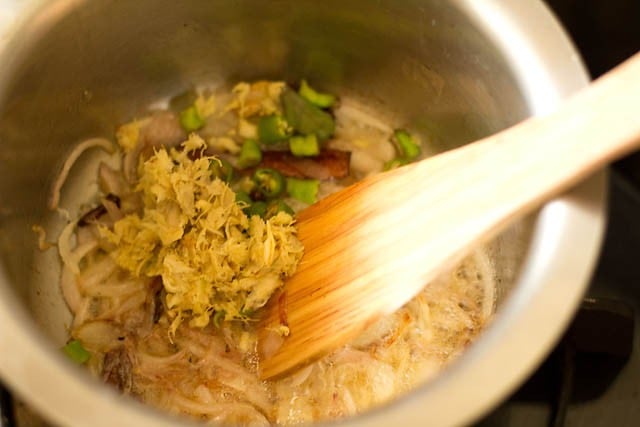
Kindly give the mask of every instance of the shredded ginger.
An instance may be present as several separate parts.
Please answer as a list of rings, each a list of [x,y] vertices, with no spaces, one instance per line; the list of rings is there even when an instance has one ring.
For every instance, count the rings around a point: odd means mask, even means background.
[[[297,238],[292,216],[282,211],[266,221],[257,216],[247,217],[236,202],[233,190],[224,182],[214,177],[210,170],[210,163],[218,161],[215,157],[202,156],[207,144],[199,136],[192,134],[179,150],[161,148],[139,166],[137,191],[142,195],[144,206],[142,215],[130,214],[115,223],[113,230],[103,227],[100,233],[113,245],[110,254],[119,266],[136,276],[161,277],[167,294],[166,301],[169,315],[172,320],[170,333],[174,334],[181,321],[188,319],[191,327],[205,327],[215,313],[227,320],[246,320],[251,313],[265,304],[274,291],[281,286],[284,278],[294,273],[303,251],[303,245]]]

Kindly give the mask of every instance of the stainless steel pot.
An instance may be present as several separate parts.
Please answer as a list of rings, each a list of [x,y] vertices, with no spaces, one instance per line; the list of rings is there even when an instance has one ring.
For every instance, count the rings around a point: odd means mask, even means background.
[[[542,114],[589,81],[574,48],[548,10],[539,1],[495,0],[264,1],[168,0],[51,0],[34,2],[11,34],[1,55],[0,92],[0,340],[0,377],[18,394],[56,424],[73,426],[174,425],[176,421],[117,395],[66,361],[58,350],[66,337],[65,324],[69,318],[57,286],[55,254],[50,265],[33,268],[37,242],[29,226],[47,221],[46,201],[52,177],[72,146],[85,137],[113,135],[113,126],[144,110],[149,103],[193,85],[263,77],[296,80],[305,77],[334,92],[366,100],[401,118],[409,127],[420,130],[436,150],[444,150],[504,128],[531,114]],[[582,295],[596,257],[603,229],[604,173],[544,207],[538,214],[511,227],[490,245],[499,280],[496,318],[478,341],[440,377],[398,400],[348,421],[348,425],[457,425],[471,422],[507,396],[541,360],[564,329]]]

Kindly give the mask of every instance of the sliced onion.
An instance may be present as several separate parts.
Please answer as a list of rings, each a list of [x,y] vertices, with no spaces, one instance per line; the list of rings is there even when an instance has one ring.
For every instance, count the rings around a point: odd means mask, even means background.
[[[335,114],[343,120],[349,121],[360,126],[365,125],[376,129],[389,135],[393,134],[393,129],[384,122],[376,117],[363,111],[361,107],[343,101],[335,112]]]
[[[384,316],[370,326],[353,341],[352,344],[355,348],[363,349],[373,344],[380,343],[383,341],[385,337],[395,334],[398,330],[400,326],[400,317],[394,314],[395,315]]]
[[[130,281],[116,284],[100,284],[93,286],[83,286],[84,293],[89,296],[101,297],[120,298],[126,300],[125,304],[131,308],[129,303],[132,298],[132,294],[138,293],[144,289],[144,284],[137,281]],[[123,310],[117,310],[125,313],[128,309]],[[142,297],[144,303],[145,296],[144,294]]]
[[[101,161],[98,171],[98,175],[100,188],[105,194],[113,194],[119,197],[121,197],[129,191],[128,187],[121,172],[113,169]]]
[[[74,233],[76,226],[76,222],[71,222],[64,228],[60,235],[58,239],[58,247],[59,253],[64,264],[66,266],[76,275],[80,273],[78,264],[78,260],[73,256],[72,248],[72,240],[74,237]]]
[[[274,354],[284,343],[284,338],[279,334],[275,331],[270,330],[265,333],[264,338],[260,341],[259,348],[260,352],[263,358],[267,358]]]
[[[74,315],[79,309],[82,301],[82,297],[79,290],[75,276],[71,270],[67,266],[63,266],[60,284],[63,296],[70,310]]]
[[[126,313],[130,311],[138,308],[143,305],[146,300],[146,292],[142,291],[137,293],[121,297],[119,302],[116,304],[114,312],[116,316],[121,316]]]
[[[138,360],[141,371],[148,373],[157,373],[161,374],[172,364],[186,360],[186,352],[182,351],[168,356],[158,356],[143,352],[138,352]]]
[[[255,426],[263,425],[266,426],[270,425],[266,417],[252,406],[245,403],[229,403],[203,404],[187,398],[181,395],[174,395],[173,402],[182,412],[192,414],[206,415],[213,421],[236,424],[240,423]]]
[[[290,378],[290,387],[298,387],[308,379],[310,375],[313,370],[314,365],[312,364],[300,370],[293,374]]]
[[[94,224],[86,224],[88,225],[78,227],[76,234],[76,243],[80,246],[93,241],[97,240],[98,235],[96,232],[97,230]]]
[[[92,317],[90,311],[92,301],[91,298],[82,298],[73,318],[72,328],[75,329],[79,327]]]
[[[344,388],[346,389],[343,389],[342,399],[345,409],[346,414],[344,415],[355,415],[357,412],[357,406],[349,389]]]
[[[204,369],[211,368],[216,368],[218,372],[222,371],[237,377],[241,377],[248,383],[252,381],[257,381],[255,376],[237,362],[229,359],[217,353],[210,353],[197,364]]]
[[[97,261],[84,270],[79,278],[79,285],[81,290],[91,289],[99,285],[103,281],[113,274],[116,270],[117,266],[113,260],[110,257],[106,256]]]
[[[256,381],[255,376],[243,377],[232,375],[218,375],[216,380],[222,384],[236,391],[242,395],[244,399],[265,412],[268,412],[271,406],[266,390]]]
[[[105,208],[110,218],[113,222],[117,222],[124,217],[124,215],[116,203],[108,198],[104,198],[102,201],[102,204]]]
[[[123,337],[124,333],[122,329],[112,322],[106,321],[93,321],[85,323],[75,330],[73,335],[76,339],[80,340],[87,349],[94,351],[107,352],[120,346],[119,337]]]
[[[49,205],[50,209],[54,210],[58,208],[61,188],[65,182],[72,167],[83,152],[91,148],[97,147],[101,148],[109,153],[113,153],[114,149],[114,146],[111,141],[103,138],[93,138],[84,141],[76,146],[64,163],[63,167],[52,188],[52,193]]]
[[[123,161],[123,173],[128,183],[133,184],[137,182],[137,167],[139,158],[144,148],[144,143],[139,142],[134,149],[125,154]]]

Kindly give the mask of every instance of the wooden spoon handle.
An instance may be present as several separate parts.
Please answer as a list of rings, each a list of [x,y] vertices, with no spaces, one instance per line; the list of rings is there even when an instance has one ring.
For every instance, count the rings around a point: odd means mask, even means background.
[[[480,141],[420,162],[364,180],[310,207],[299,215],[299,236],[305,246],[305,254],[295,275],[287,281],[281,304],[273,303],[263,322],[267,330],[280,323],[284,312],[291,334],[278,346],[262,350],[261,375],[265,378],[276,376],[321,356],[352,339],[380,316],[396,311],[444,269],[452,268],[474,246],[485,241],[515,218],[523,216],[553,196],[569,188],[612,160],[630,151],[640,143],[640,53],[570,100],[553,114],[528,120],[514,127]],[[262,333],[264,341],[269,334]]]

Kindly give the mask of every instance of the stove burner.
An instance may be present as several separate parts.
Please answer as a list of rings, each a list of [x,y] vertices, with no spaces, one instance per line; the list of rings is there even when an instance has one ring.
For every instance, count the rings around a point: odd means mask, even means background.
[[[0,385],[0,427],[12,427],[16,425],[13,410],[13,405],[11,396],[7,390]]]
[[[534,405],[549,407],[546,425],[552,427],[564,426],[570,404],[588,401],[602,396],[612,382],[616,378],[631,356],[634,336],[634,310],[627,304],[621,301],[607,298],[585,298],[569,329],[556,348],[540,368],[511,398],[488,417],[476,425],[482,427],[509,425],[518,425],[507,412],[509,405]]]
[[[556,388],[555,399],[552,403],[552,413],[549,425],[553,427],[564,426],[569,404],[573,401],[591,400],[602,395],[630,358],[633,346],[634,328],[634,313],[632,308],[623,302],[604,298],[598,299],[588,298],[583,303],[569,330],[552,356],[552,362],[559,374],[556,380]]]

